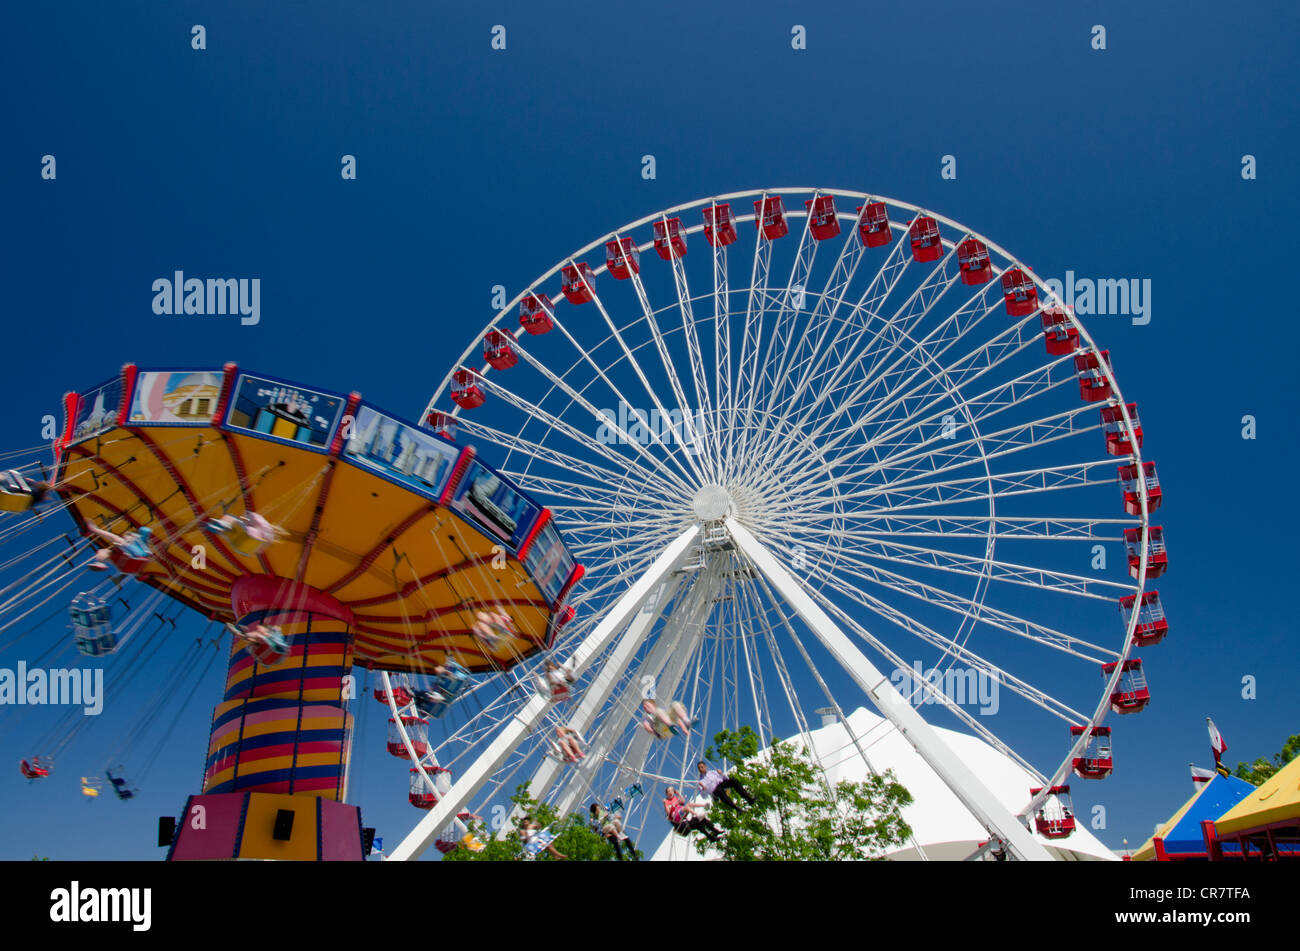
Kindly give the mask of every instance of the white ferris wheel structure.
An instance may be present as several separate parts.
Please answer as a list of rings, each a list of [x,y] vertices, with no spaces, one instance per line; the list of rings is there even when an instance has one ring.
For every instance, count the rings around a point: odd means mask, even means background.
[[[670,208],[613,230],[558,262],[493,315],[441,381],[423,416],[432,428],[450,428],[551,513],[567,545],[586,569],[549,656],[576,675],[572,696],[559,702],[535,683],[540,664],[533,659],[475,682],[419,750],[411,746],[385,673],[385,689],[403,742],[434,804],[389,858],[411,859],[455,833],[465,812],[505,799],[521,782],[565,813],[640,782],[647,795],[628,807],[627,827],[644,829],[658,784],[686,786],[715,731],[749,724],[763,741],[808,734],[813,708],[841,721],[866,699],[907,741],[988,832],[989,845],[1022,860],[1050,858],[1044,843],[1073,828],[1067,778],[1103,779],[1113,768],[1107,715],[1140,711],[1150,697],[1137,648],[1158,642],[1167,628],[1158,595],[1148,585],[1167,565],[1162,531],[1149,520],[1161,497],[1153,463],[1143,461],[1137,407],[1125,401],[1107,353],[1032,269],[965,225],[904,202],[850,190],[785,188],[727,194]],[[937,717],[986,741],[1035,779],[1019,809],[1009,808],[948,748],[930,722]],[[1003,711],[991,717],[943,687],[944,678],[903,675],[921,666],[995,683]],[[688,734],[657,740],[639,722],[645,697],[682,702],[695,722]],[[577,730],[587,754],[576,764],[555,755],[555,727]],[[850,734],[869,770],[873,737]]]

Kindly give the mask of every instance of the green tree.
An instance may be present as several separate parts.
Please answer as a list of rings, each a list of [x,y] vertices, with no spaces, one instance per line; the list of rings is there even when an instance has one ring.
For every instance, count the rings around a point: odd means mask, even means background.
[[[758,737],[747,725],[736,731],[722,730],[704,755],[714,761],[723,760],[738,764],[731,773],[755,797],[755,804],[736,811],[719,805],[710,810],[709,818],[727,834],[721,843],[713,847],[702,839],[695,844],[701,855],[716,847],[728,861],[841,861],[879,858],[890,847],[902,844],[912,832],[901,816],[901,809],[912,802],[911,794],[895,780],[891,770],[858,782],[844,780],[832,784],[801,748],[787,742],[776,742],[763,757],[758,757]]]
[[[534,799],[529,792],[529,783],[518,787],[510,801],[519,809],[519,816],[511,820],[513,828],[500,838],[494,838],[483,822],[475,821],[468,823],[470,830],[485,847],[477,853],[461,847],[444,856],[443,861],[502,861],[521,860],[525,855],[520,831],[523,816],[529,815],[544,829],[548,829],[555,834],[554,846],[559,853],[574,861],[606,861],[614,858],[613,848],[602,836],[591,830],[584,815],[576,812],[562,818],[553,806]],[[556,861],[548,852],[542,851],[535,859],[539,861]]]
[[[1262,757],[1251,763],[1239,762],[1235,771],[1236,776],[1257,786],[1265,782],[1300,754],[1300,735],[1291,735],[1285,743],[1281,751],[1270,760]]]

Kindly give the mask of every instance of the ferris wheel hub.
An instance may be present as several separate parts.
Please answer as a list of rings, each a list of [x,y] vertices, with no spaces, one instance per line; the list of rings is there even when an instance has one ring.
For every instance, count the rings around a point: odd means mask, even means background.
[[[704,486],[698,490],[693,499],[693,511],[698,521],[703,522],[719,521],[734,513],[734,505],[728,492],[721,486],[714,484]]]

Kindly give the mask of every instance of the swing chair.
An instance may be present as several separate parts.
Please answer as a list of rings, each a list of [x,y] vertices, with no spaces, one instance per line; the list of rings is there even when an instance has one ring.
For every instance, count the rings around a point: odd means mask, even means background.
[[[134,798],[137,791],[128,784],[126,778],[122,775],[122,769],[118,766],[118,775],[114,775],[113,770],[106,770],[106,775],[112,787],[114,793],[120,800],[125,801]]]
[[[417,709],[429,717],[440,718],[457,696],[468,684],[469,671],[455,661],[447,660],[442,664],[447,673],[434,675],[430,689],[414,691],[411,695]]]
[[[74,642],[80,654],[90,657],[98,657],[113,653],[117,646],[117,637],[112,628],[112,619],[110,607],[106,601],[88,592],[84,592],[77,595],[70,604],[69,613],[74,634]]]
[[[97,778],[84,776],[80,778],[82,794],[89,798],[97,798],[100,793],[100,782]]]
[[[8,470],[0,473],[0,511],[21,512],[30,510],[34,503],[33,490],[30,484],[17,470]]]
[[[48,757],[33,756],[30,761],[24,759],[20,761],[20,770],[23,776],[32,781],[43,778],[48,777],[52,768],[52,758]]]

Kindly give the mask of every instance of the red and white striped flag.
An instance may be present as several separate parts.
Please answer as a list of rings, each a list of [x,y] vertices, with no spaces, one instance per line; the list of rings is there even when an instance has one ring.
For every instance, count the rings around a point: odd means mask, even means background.
[[[1189,764],[1193,781],[1194,788],[1199,789],[1215,777],[1216,771],[1197,767],[1193,764]]]
[[[1212,749],[1216,765],[1219,763],[1221,754],[1227,750],[1226,743],[1211,718],[1207,717],[1207,726]]]

